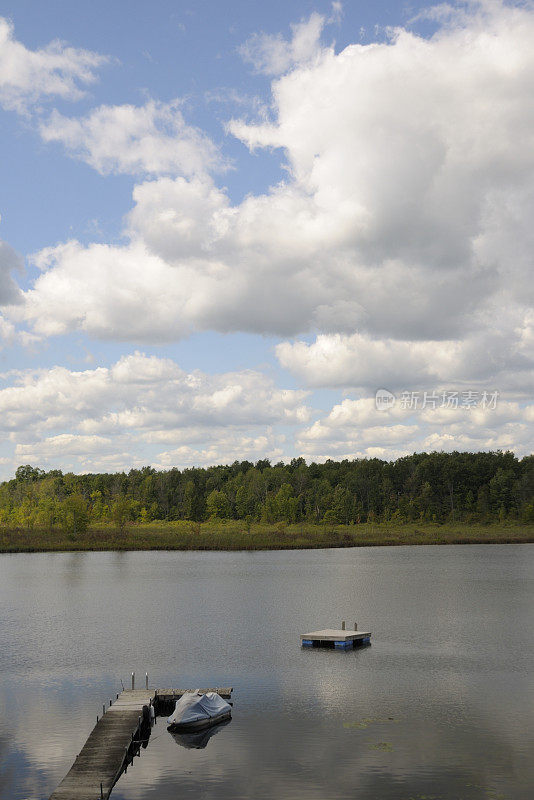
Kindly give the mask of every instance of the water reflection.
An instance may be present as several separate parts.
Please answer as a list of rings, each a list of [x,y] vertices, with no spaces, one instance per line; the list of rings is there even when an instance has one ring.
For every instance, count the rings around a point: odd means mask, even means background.
[[[5,735],[0,735],[0,796],[4,796],[4,791],[7,791],[7,787],[12,782],[11,768],[7,767],[6,762],[7,762],[8,746],[8,737]]]
[[[197,732],[181,733],[171,732],[170,734],[176,743],[180,746],[186,749],[202,749],[206,748],[210,740],[224,728],[230,724],[232,720],[226,720],[215,725],[210,728]]]
[[[123,775],[127,774],[128,768],[133,766],[135,758],[141,756],[141,749],[146,749],[151,737],[153,722],[148,714],[146,717],[143,708],[143,719],[140,727],[132,737],[131,743],[126,750],[123,766],[117,781]]]
[[[406,800],[425,796],[434,800],[487,800],[501,795],[501,800],[514,800],[531,797],[528,776],[530,770],[525,760],[522,773],[513,762],[514,745],[505,736],[481,735],[478,724],[469,724],[460,731],[447,731],[440,725],[408,713],[403,720],[389,721],[381,720],[362,728],[346,728],[327,720],[316,720],[314,727],[305,715],[293,722],[281,716],[261,720],[249,718],[241,723],[236,719],[225,735],[211,740],[209,751],[172,753],[167,737],[153,743],[143,756],[129,782],[117,786],[116,797],[131,800],[145,797],[171,800],[179,789],[180,797],[193,799],[201,791],[204,798],[288,798],[303,799],[358,798],[365,800]]]

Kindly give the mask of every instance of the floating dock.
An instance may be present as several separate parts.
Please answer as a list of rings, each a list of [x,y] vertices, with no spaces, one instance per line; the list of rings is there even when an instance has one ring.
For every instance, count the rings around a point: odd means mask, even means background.
[[[371,632],[362,631],[358,631],[356,625],[354,631],[347,631],[343,622],[341,630],[333,629],[326,629],[315,631],[301,635],[301,643],[303,647],[322,647],[347,650],[357,646],[370,644]]]
[[[165,689],[161,690],[148,689],[140,690],[124,690],[104,713],[95,726],[69,772],[51,796],[49,800],[107,800],[114,786],[122,773],[133,760],[134,755],[138,754],[142,743],[147,741],[150,731],[150,724],[142,707],[153,706],[156,713],[165,713],[171,703],[173,711],[175,701],[190,690]],[[225,698],[231,698],[232,688],[217,689],[200,689],[201,693],[215,691]]]

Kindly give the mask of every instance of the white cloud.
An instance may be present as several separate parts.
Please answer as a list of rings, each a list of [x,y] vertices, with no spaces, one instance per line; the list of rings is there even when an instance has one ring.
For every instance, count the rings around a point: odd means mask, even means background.
[[[11,273],[15,270],[21,272],[23,263],[21,257],[5,242],[0,239],[0,305],[6,305],[20,302],[22,298],[20,291],[12,277]]]
[[[225,461],[234,453],[244,454],[242,458],[278,452],[285,437],[276,430],[277,426],[290,426],[308,421],[310,413],[305,403],[306,392],[277,388],[271,379],[259,372],[249,371],[211,375],[197,371],[186,373],[172,360],[135,353],[124,357],[111,366],[75,372],[62,367],[9,373],[2,378],[9,384],[0,391],[0,429],[13,445],[15,459],[50,465],[70,463],[78,470],[89,470],[106,457],[122,464],[129,459],[130,465],[148,462],[169,464],[174,452],[178,466],[188,464],[195,453],[199,463],[209,460],[208,453],[217,453]]]
[[[276,388],[270,378],[258,372],[248,371],[210,375],[197,371],[184,373],[174,361],[136,353],[122,358],[110,368],[103,367],[77,372],[61,367],[15,374],[16,380],[12,385],[0,390],[0,426],[5,430],[22,430],[30,424],[41,429],[80,427],[83,433],[91,434],[116,430],[146,431],[195,425],[261,425],[305,421],[309,415],[304,404],[306,392]]]
[[[16,310],[11,314],[31,320],[38,335],[47,337],[82,329],[94,337],[153,342],[169,340],[185,335],[188,330],[181,313],[185,299],[180,286],[176,284],[171,267],[163,260],[148,252],[142,244],[121,248],[108,245],[95,245],[85,248],[75,241],[42,251],[34,261],[44,272],[36,280],[33,288],[27,292],[25,309]]]
[[[0,239],[0,306],[20,303],[22,299],[22,295],[11,274],[13,270],[22,271],[22,260],[18,254],[5,242]],[[24,338],[24,333],[17,332],[15,326],[12,321],[0,313],[0,347],[4,344],[10,344],[18,338]]]
[[[335,405],[328,414],[300,432],[296,440],[296,450],[309,460],[323,461],[329,458],[381,458],[389,460],[416,452],[439,450],[513,450],[519,455],[530,454],[534,449],[534,431],[530,423],[534,417],[534,405],[523,406],[501,400],[495,409],[478,407],[469,411],[465,406],[455,409],[429,408],[417,412],[398,403],[388,411],[377,411],[373,398],[368,398],[346,399]]]
[[[11,343],[15,337],[15,326],[11,322],[7,320],[0,314],[0,343],[4,342]]]
[[[534,71],[534,11],[493,4],[490,11],[475,7],[459,22],[447,24],[428,40],[400,29],[385,43],[349,46],[339,53],[323,47],[319,59],[305,60],[273,83],[274,122],[252,125],[234,121],[230,129],[250,147],[281,148],[287,160],[289,178],[262,195],[249,195],[237,206],[205,174],[188,179],[164,177],[136,186],[127,232],[130,240],[126,246],[69,244],[46,250],[38,259],[44,271],[28,294],[26,316],[42,336],[80,328],[95,336],[142,341],[173,340],[193,330],[244,331],[292,336],[309,331],[361,336],[384,341],[384,358],[395,361],[390,339],[410,342],[455,342],[499,331],[502,310],[513,308],[520,325],[532,302],[531,260],[534,205],[534,154],[530,97]],[[143,153],[109,154],[104,143],[107,121],[83,146],[100,169],[163,168]],[[93,116],[74,124],[74,139],[88,133]],[[428,363],[417,349],[401,360]],[[147,105],[148,118],[157,107]]]
[[[511,396],[534,393],[534,349],[532,345],[532,313],[514,307],[510,320],[501,319],[499,329],[493,329],[491,318],[482,330],[454,340],[403,341],[388,339],[372,339],[368,335],[356,334],[348,336],[338,334],[320,335],[311,344],[301,341],[280,343],[275,350],[280,363],[306,385],[313,387],[327,387],[376,389],[380,387],[405,390],[428,389],[443,387],[497,388]]]
[[[17,444],[15,448],[15,458],[20,460],[44,462],[53,459],[63,459],[72,456],[90,456],[114,449],[114,444],[111,439],[97,436],[88,436],[68,434],[58,434],[58,435],[46,438],[41,441],[28,444]]]
[[[329,22],[334,23],[340,23],[343,17],[343,3],[339,0],[335,0],[331,4],[331,16]]]
[[[0,16],[0,104],[5,108],[23,112],[32,104],[52,96],[68,100],[78,100],[84,93],[84,87],[96,80],[95,71],[108,60],[97,53],[71,47],[60,41],[55,41],[43,48],[31,51],[15,39],[13,24],[6,19]]]
[[[264,434],[256,436],[222,433],[212,442],[204,440],[204,446],[192,447],[188,445],[182,445],[172,450],[161,452],[156,466],[164,470],[177,463],[185,466],[207,466],[215,464],[231,463],[237,461],[249,460],[254,462],[259,459],[266,458],[276,461],[280,460],[284,452],[284,436],[276,436],[269,430]]]
[[[47,121],[41,123],[40,132],[43,139],[48,142],[56,141],[64,144],[69,152],[87,163],[103,175],[115,173],[162,175],[167,174],[193,176],[224,166],[219,151],[207,136],[197,128],[187,125],[180,110],[180,102],[162,103],[150,101],[143,106],[124,105],[120,106],[101,106],[82,118],[68,118],[54,111]]]
[[[321,53],[320,38],[326,22],[323,16],[314,12],[309,18],[291,26],[292,37],[287,41],[281,34],[272,35],[263,33],[253,35],[240,47],[239,51],[244,60],[252,64],[256,71],[268,75],[279,75],[298,65],[306,64],[320,57]]]

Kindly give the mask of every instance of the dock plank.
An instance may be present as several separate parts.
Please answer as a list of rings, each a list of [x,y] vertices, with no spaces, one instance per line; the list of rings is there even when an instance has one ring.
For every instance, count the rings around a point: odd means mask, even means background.
[[[102,783],[102,795],[107,800],[122,770],[127,748],[131,745],[132,735],[137,732],[139,717],[142,713],[143,705],[148,705],[155,695],[154,690],[142,691],[125,690],[98,721],[69,772],[51,796],[49,800],[97,800],[101,796],[100,789]]]
[[[217,688],[185,689],[187,690],[177,689],[160,689],[156,690],[155,695],[156,699],[179,699],[184,694],[197,691],[201,694],[205,694],[209,692],[217,692],[222,698],[227,699],[231,698],[233,689],[232,687],[221,687]]]
[[[301,640],[330,641],[355,641],[361,639],[366,638],[371,636],[371,632],[359,631],[328,629],[325,629],[300,635]]]

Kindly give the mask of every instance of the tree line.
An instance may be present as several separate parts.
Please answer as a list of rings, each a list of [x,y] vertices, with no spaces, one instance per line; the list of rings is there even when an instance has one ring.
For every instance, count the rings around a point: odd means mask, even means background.
[[[449,522],[534,521],[534,455],[519,459],[511,452],[471,452],[413,454],[391,462],[373,458],[307,464],[302,457],[272,465],[269,460],[235,462],[231,465],[158,471],[149,466],[115,474],[76,474],[53,470],[47,472],[31,465],[19,466],[13,479],[0,483],[0,526],[12,528],[67,529],[74,534],[84,531],[90,523],[111,523],[122,529],[126,524],[170,520],[188,520],[200,522],[210,518],[243,520],[249,526],[255,521],[292,523],[355,524],[366,522],[405,523],[419,521],[440,523]]]

